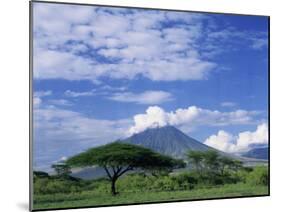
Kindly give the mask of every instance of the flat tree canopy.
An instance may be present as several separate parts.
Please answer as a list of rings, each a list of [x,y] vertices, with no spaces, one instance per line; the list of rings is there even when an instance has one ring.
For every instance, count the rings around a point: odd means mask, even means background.
[[[115,142],[106,145],[90,149],[85,152],[79,154],[70,158],[65,162],[72,167],[85,167],[90,166],[97,165],[104,168],[106,172],[108,177],[112,183],[112,194],[115,195],[116,194],[115,187],[115,183],[118,178],[123,174],[128,171],[135,169],[154,170],[167,170],[169,171],[175,168],[185,167],[184,161],[180,160],[174,159],[168,156],[162,155],[151,150],[140,146],[130,144]]]

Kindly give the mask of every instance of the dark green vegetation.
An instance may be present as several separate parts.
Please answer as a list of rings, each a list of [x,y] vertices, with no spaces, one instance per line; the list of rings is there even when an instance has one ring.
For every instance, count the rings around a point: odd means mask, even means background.
[[[142,147],[134,145],[116,142],[99,147],[90,149],[87,151],[79,154],[67,160],[66,164],[75,167],[85,167],[90,166],[97,165],[104,168],[111,183],[111,192],[113,196],[117,194],[115,185],[118,178],[127,172],[136,169],[140,169],[145,170],[151,172],[169,172],[176,168],[181,168],[185,166],[184,162],[181,160],[177,160],[167,156],[154,152],[149,149]]]
[[[54,176],[50,176],[43,172],[34,172],[34,209],[53,208],[58,208],[111,205],[141,203],[182,200],[188,200],[212,198],[233,197],[257,195],[264,195],[268,194],[268,171],[266,166],[250,167],[243,167],[241,162],[220,155],[214,151],[191,151],[187,153],[187,165],[188,169],[182,169],[171,171],[174,168],[183,166],[182,161],[176,160],[159,154],[145,148],[131,145],[116,143],[92,149],[73,157],[69,159],[65,165],[86,166],[90,164],[97,164],[100,166],[106,166],[110,173],[107,177],[94,180],[83,180],[72,177],[66,174],[69,169],[65,167]],[[118,171],[120,176],[115,182],[119,192],[112,195],[112,178]],[[129,167],[133,167],[135,171],[125,171]],[[122,172],[127,173],[122,176]]]

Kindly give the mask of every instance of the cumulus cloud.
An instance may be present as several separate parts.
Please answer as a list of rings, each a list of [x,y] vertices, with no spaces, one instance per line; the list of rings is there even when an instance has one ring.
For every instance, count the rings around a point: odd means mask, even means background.
[[[227,152],[234,152],[236,147],[236,145],[234,144],[236,137],[231,134],[225,131],[221,130],[219,131],[218,131],[217,135],[212,135],[206,139],[204,143],[207,145],[219,150]]]
[[[34,77],[41,79],[49,79],[60,78],[70,80],[79,80],[84,79],[96,81],[103,77],[108,77],[116,79],[132,79],[141,75],[147,78],[158,81],[189,80],[196,80],[205,79],[207,76],[216,66],[215,62],[202,59],[199,52],[195,47],[202,34],[202,28],[201,23],[207,16],[192,13],[186,14],[174,12],[135,10],[131,10],[112,8],[104,8],[62,5],[56,5],[35,3],[34,12],[34,45],[35,49],[34,53],[35,57],[34,64]],[[94,53],[104,59],[102,63],[92,57],[87,56],[89,51]],[[171,22],[180,22],[181,26],[174,25],[170,27],[161,24]],[[75,19],[72,17],[75,12]],[[48,57],[48,62],[44,59]]]
[[[252,124],[256,123],[255,118],[261,113],[257,111],[236,110],[229,112],[223,112],[215,110],[214,111],[206,109],[201,108],[196,106],[192,106],[183,109],[181,108],[174,111],[168,112],[158,106],[149,106],[145,114],[138,114],[134,116],[134,125],[129,130],[129,134],[138,133],[148,128],[155,127],[159,126],[160,127],[168,125],[180,126],[184,126],[185,129],[192,129],[199,126],[219,126],[248,124]]]
[[[105,77],[116,79],[133,79],[142,76],[152,80],[161,81],[188,80],[199,80],[206,79],[213,70],[218,67],[216,62],[209,55],[215,55],[234,48],[225,48],[225,46],[238,41],[243,42],[255,49],[262,49],[266,44],[267,34],[240,30],[230,27],[220,30],[213,26],[216,21],[209,16],[203,14],[129,9],[76,6],[58,4],[34,3],[34,78],[41,79],[90,80],[96,83]]]
[[[268,143],[268,127],[266,123],[261,123],[263,124],[258,125],[256,130],[254,131],[247,131],[241,132],[237,135],[232,135],[232,134],[222,130],[218,131],[217,135],[212,135],[205,140],[205,144],[220,150],[223,151],[232,153],[248,151],[253,145],[264,145]]]
[[[146,92],[138,93],[125,92],[123,93],[116,93],[109,97],[107,98],[115,101],[124,102],[130,102],[140,104],[160,104],[172,100],[172,94],[168,92],[162,91],[144,91]]]
[[[44,98],[44,97],[52,95],[52,91],[50,90],[45,90],[47,91],[42,90],[41,91],[37,91],[33,93],[33,104],[34,108],[38,108],[42,103],[42,98]]]

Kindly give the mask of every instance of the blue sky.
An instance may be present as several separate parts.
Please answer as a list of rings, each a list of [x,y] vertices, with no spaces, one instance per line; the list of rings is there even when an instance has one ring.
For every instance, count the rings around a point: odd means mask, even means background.
[[[206,144],[227,152],[236,153],[249,150],[253,146],[267,145],[268,139],[267,114],[268,108],[268,21],[266,17],[162,11],[157,10],[127,9],[42,3],[33,3],[34,21],[34,169],[47,170],[51,164],[64,159],[80,151],[140,132],[148,128],[169,125],[174,125],[189,135]]]

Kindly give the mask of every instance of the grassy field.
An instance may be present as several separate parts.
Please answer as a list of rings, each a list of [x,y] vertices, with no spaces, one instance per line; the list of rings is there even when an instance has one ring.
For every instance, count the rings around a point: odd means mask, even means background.
[[[67,194],[64,193],[37,195],[34,196],[34,209],[68,208],[69,207],[93,206],[114,205],[126,204],[143,203],[155,202],[168,201],[187,200],[204,199],[212,198],[233,197],[238,197],[256,195],[268,195],[268,187],[260,185],[258,186],[254,186],[242,183],[237,184],[231,184],[206,188],[201,188],[190,190],[166,191],[158,191],[130,192],[122,192],[116,196],[113,196],[106,192],[89,191],[85,191]]]

